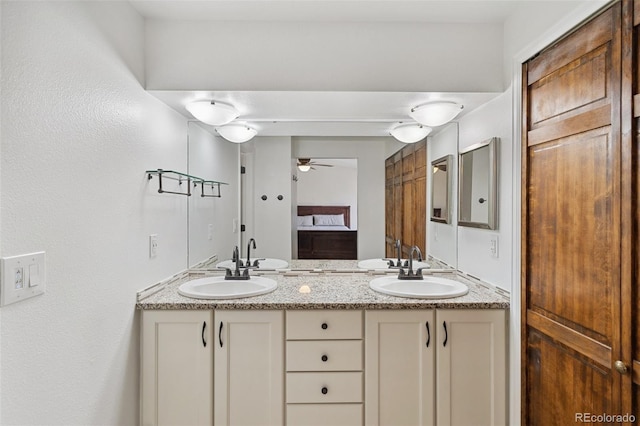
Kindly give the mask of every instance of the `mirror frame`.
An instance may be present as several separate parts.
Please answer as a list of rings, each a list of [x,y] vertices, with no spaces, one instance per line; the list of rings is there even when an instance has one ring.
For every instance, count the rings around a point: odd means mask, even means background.
[[[431,178],[431,185],[430,220],[434,222],[445,223],[451,223],[451,180],[451,167],[453,160],[453,156],[449,154],[431,162],[431,166],[434,167],[438,164],[445,162],[447,167],[446,186],[446,217],[437,217],[433,215],[434,206],[434,180],[432,175]]]
[[[498,191],[497,184],[498,180],[497,171],[497,153],[498,137],[492,137],[492,138],[470,146],[459,152],[458,161],[458,226],[472,227],[493,230],[497,229],[497,219]],[[468,154],[488,146],[489,152],[488,213],[488,218],[487,222],[478,222],[466,221],[462,219],[462,205],[464,177],[464,168],[463,155]]]

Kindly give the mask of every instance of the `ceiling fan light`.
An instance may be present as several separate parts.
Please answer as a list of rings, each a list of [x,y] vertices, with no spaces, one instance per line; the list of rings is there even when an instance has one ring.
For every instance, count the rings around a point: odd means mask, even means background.
[[[306,172],[310,170],[311,168],[312,167],[308,164],[300,164],[297,166],[299,171],[304,172]]]
[[[397,126],[390,131],[390,134],[395,138],[401,142],[406,143],[415,143],[425,138],[432,130],[431,128],[422,125],[418,123],[411,123],[407,124],[401,124]]]
[[[238,117],[239,113],[237,109],[231,105],[215,101],[204,100],[192,102],[186,105],[186,109],[198,120],[207,124],[215,126],[223,125],[229,123]]]
[[[257,134],[257,130],[250,127],[245,124],[238,123],[234,123],[219,127],[215,129],[217,133],[225,139],[231,142],[236,143],[243,143],[248,141],[253,138]]]
[[[409,116],[418,122],[427,126],[437,127],[447,123],[452,120],[461,112],[464,107],[462,104],[448,101],[438,101],[434,102],[430,102],[413,108],[409,111]]]

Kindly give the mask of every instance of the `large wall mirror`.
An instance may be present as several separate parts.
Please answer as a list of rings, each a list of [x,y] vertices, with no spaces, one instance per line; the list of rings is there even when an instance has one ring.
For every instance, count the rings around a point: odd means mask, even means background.
[[[471,146],[459,153],[459,195],[458,222],[459,226],[465,226],[489,229],[497,229],[497,160],[498,138],[492,138]]]
[[[431,196],[431,212],[430,216],[432,222],[450,223],[450,214],[451,208],[450,203],[451,195],[451,170],[452,156],[448,155],[432,162]]]

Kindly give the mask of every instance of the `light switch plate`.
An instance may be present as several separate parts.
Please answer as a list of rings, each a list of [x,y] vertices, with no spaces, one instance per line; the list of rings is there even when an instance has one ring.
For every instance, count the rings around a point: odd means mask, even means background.
[[[0,290],[0,307],[24,300],[44,293],[46,280],[45,269],[45,252],[38,252],[29,254],[2,258],[0,260],[2,283]]]

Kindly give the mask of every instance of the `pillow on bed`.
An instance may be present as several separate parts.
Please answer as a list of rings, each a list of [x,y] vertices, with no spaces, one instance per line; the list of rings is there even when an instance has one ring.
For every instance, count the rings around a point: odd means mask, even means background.
[[[315,226],[343,226],[345,225],[344,221],[344,217],[341,213],[340,215],[313,215],[313,221]]]
[[[305,216],[297,216],[297,225],[300,226],[313,226],[313,216],[311,215],[307,215]]]

